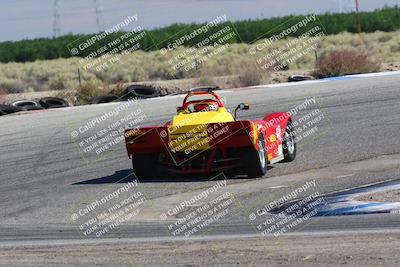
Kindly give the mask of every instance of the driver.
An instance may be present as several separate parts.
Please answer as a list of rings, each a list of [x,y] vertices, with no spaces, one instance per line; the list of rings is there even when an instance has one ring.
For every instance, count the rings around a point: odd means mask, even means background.
[[[188,109],[190,113],[196,112],[209,111],[217,111],[218,109],[218,104],[213,102],[200,102],[202,103],[197,103],[189,106]]]

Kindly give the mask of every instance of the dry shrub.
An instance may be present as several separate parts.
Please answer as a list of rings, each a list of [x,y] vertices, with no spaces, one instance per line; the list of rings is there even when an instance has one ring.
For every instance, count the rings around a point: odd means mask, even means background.
[[[47,84],[40,84],[42,85],[38,85],[36,88],[36,91],[42,92],[49,91],[50,89],[49,85]]]
[[[78,100],[75,91],[71,90],[59,90],[54,96],[65,100],[70,104],[74,106],[78,104],[79,104],[77,100]]]
[[[201,77],[200,75],[199,82],[199,86],[205,86],[214,85],[216,83],[213,77],[206,75],[202,75]]]
[[[91,103],[94,98],[102,94],[102,90],[95,84],[92,82],[87,82],[78,87],[76,92],[76,96],[77,100],[76,99],[77,104],[86,104]]]
[[[255,63],[247,63],[243,64],[240,72],[236,79],[235,84],[235,86],[239,87],[248,86],[258,85],[262,83],[265,78],[265,77],[270,76],[270,72],[261,70]]]
[[[389,34],[385,33],[383,33],[383,35],[378,37],[378,42],[383,43],[385,43],[391,40],[393,36]]]
[[[26,86],[20,81],[12,79],[5,79],[0,81],[0,88],[6,93],[10,94],[19,93],[23,93],[25,90]]]
[[[6,95],[5,90],[4,92],[1,88],[0,91],[0,103],[4,102],[3,101],[4,96]]]
[[[110,92],[112,94],[119,95],[117,96],[122,96],[124,94],[127,87],[126,83],[120,82],[116,84]]]
[[[367,54],[361,52],[349,50],[335,50],[328,53],[324,54],[321,58],[317,68],[314,73],[314,75],[320,78],[340,76],[342,75],[351,74],[366,73],[371,72],[378,71],[380,67],[378,63],[370,59]]]

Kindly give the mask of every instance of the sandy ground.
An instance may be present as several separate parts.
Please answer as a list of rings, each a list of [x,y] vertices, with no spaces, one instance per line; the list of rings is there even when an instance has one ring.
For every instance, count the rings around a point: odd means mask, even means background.
[[[381,66],[381,71],[399,71],[400,69],[400,63],[382,63]]]
[[[356,198],[356,200],[361,201],[367,201],[386,202],[400,202],[400,190],[390,190],[392,191],[388,191],[373,193],[364,195]]]
[[[400,243],[400,234],[367,234],[365,235],[316,236],[298,236],[241,240],[176,242],[119,244],[77,245],[54,247],[17,248],[0,248],[0,266],[399,266],[400,257],[397,253]]]

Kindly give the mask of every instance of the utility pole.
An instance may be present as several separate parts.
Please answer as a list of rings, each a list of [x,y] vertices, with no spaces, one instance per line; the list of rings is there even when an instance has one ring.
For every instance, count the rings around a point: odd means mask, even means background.
[[[357,32],[360,33],[361,33],[361,21],[359,9],[359,5],[358,0],[354,0],[356,1],[356,24]]]
[[[102,10],[101,0],[94,0],[95,7],[96,23],[97,27],[97,31],[100,32],[104,30],[103,28],[102,21],[102,14],[103,8]]]
[[[54,0],[53,5],[53,35],[54,37],[58,37],[60,34],[60,14],[59,10],[60,4],[60,0]]]

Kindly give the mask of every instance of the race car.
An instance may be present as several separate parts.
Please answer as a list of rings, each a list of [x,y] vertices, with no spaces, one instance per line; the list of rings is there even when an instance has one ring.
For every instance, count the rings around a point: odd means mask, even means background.
[[[262,119],[252,120],[237,120],[237,114],[238,110],[249,110],[249,105],[241,102],[232,113],[225,107],[223,102],[212,88],[203,87],[190,90],[184,98],[181,106],[177,107],[177,114],[163,126],[134,128],[125,130],[125,139],[128,156],[132,160],[134,173],[139,178],[147,178],[163,172],[183,175],[213,173],[246,174],[252,178],[261,177],[266,174],[268,164],[272,164],[282,161],[290,162],[294,160],[296,155],[296,145],[292,119],[289,112],[280,112],[268,114]]]

